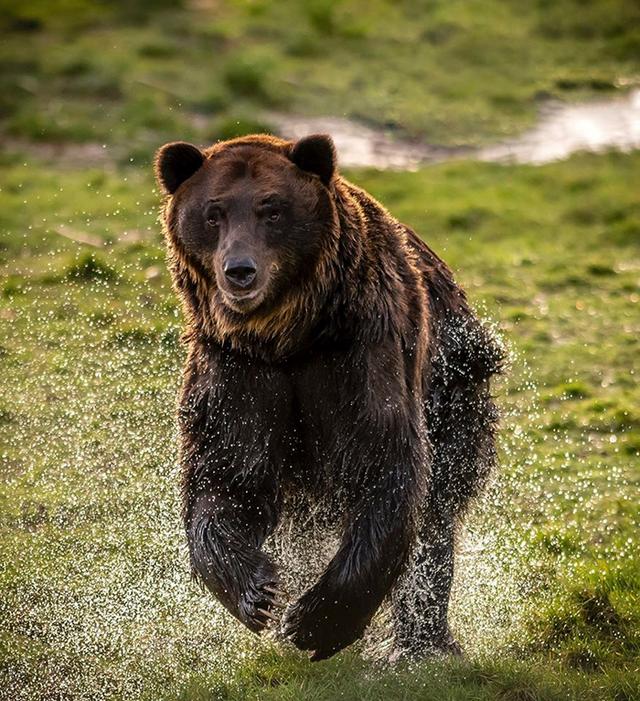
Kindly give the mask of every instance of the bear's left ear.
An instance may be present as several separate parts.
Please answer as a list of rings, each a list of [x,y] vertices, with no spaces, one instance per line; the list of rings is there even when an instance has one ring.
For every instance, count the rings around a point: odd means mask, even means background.
[[[180,185],[193,175],[204,164],[205,156],[196,146],[185,142],[174,142],[165,145],[158,150],[155,159],[155,171],[158,182],[166,194],[174,194]]]
[[[290,160],[302,170],[318,175],[325,185],[329,184],[335,172],[337,159],[334,143],[330,136],[325,134],[318,134],[305,137],[296,142],[293,146],[290,153]]]

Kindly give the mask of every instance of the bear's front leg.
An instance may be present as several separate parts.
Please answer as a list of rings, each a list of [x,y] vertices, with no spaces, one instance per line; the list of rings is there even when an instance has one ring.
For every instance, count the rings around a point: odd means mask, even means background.
[[[220,601],[232,614],[254,632],[260,632],[272,618],[278,619],[278,574],[275,564],[262,549],[264,542],[277,526],[282,506],[282,482],[279,470],[287,455],[288,439],[283,436],[290,423],[290,392],[288,379],[275,369],[264,366],[256,367],[251,359],[207,345],[192,347],[186,370],[180,407],[181,459],[183,486],[183,511],[193,573]]]
[[[271,494],[261,498],[245,489],[234,494],[223,484],[200,492],[190,501],[186,521],[186,527],[193,571],[197,578],[211,591],[230,612],[252,631],[258,633],[265,628],[269,620],[279,620],[275,610],[284,606],[278,598],[278,576],[275,564],[260,548],[277,521],[277,502]]]
[[[315,585],[305,592],[285,613],[283,633],[300,649],[309,650],[313,661],[328,658],[361,637],[366,627],[402,571],[414,541],[416,525],[416,506],[424,496],[425,450],[421,437],[414,432],[398,432],[395,438],[406,442],[404,446],[393,445],[377,446],[363,458],[374,461],[396,453],[396,460],[370,465],[368,483],[360,485],[361,498],[356,503],[337,552]]]

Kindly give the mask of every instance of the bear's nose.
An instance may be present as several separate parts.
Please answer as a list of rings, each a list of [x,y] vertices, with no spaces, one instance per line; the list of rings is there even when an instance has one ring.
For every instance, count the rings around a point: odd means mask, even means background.
[[[223,269],[227,279],[237,286],[244,288],[250,286],[256,277],[257,267],[255,261],[251,258],[231,258],[225,262]]]

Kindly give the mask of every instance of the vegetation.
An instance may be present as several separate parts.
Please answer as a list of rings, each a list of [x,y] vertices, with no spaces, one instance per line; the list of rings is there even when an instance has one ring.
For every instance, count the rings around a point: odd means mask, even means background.
[[[567,162],[538,167],[455,162],[410,173],[362,171],[347,174],[418,231],[452,265],[476,307],[498,326],[512,352],[512,367],[496,389],[504,413],[500,473],[462,534],[452,622],[468,654],[462,661],[438,660],[388,668],[381,663],[383,612],[366,641],[319,665],[277,640],[250,636],[190,581],[180,517],[173,408],[182,360],[180,313],[167,276],[150,160],[157,145],[181,137],[201,142],[268,127],[270,111],[348,115],[441,143],[473,142],[519,130],[532,121],[539,96],[586,97],[638,77],[639,9],[633,0],[376,2],[173,2],[61,0],[0,1],[2,84],[0,98],[0,346],[0,687],[9,699],[111,700],[386,699],[541,701],[565,699],[627,701],[640,698],[640,543],[640,391],[636,375],[640,326],[640,154],[577,155]]]
[[[637,191],[640,155],[581,156],[542,168],[459,163],[408,174],[362,172],[350,174],[420,232],[453,265],[475,304],[497,321],[514,353],[512,368],[498,391],[505,414],[501,478],[477,510],[463,541],[461,580],[454,602],[454,622],[470,653],[469,661],[428,663],[407,669],[380,670],[356,650],[317,666],[282,645],[246,635],[189,581],[179,522],[172,403],[181,363],[179,312],[165,271],[151,174],[136,168],[72,171],[20,158],[7,160],[0,204],[2,223],[2,385],[0,409],[5,487],[2,496],[2,620],[9,623],[1,638],[8,689],[27,688],[27,699],[59,692],[61,698],[142,698],[358,698],[633,699],[637,689],[640,576],[637,535],[640,434],[639,394],[636,373],[640,260]],[[463,554],[469,543],[485,547],[476,556]]]
[[[178,135],[207,143],[251,122],[268,123],[270,111],[347,116],[439,143],[460,144],[511,134],[530,124],[542,98],[573,99],[610,92],[639,78],[640,8],[635,0],[473,0],[389,2],[382,0],[313,0],[309,2],[250,0],[219,2],[150,3],[144,0],[97,2],[93,0],[0,0],[0,29],[5,29],[0,55],[4,68],[0,93],[0,130],[15,139],[106,143],[116,148],[120,157],[146,160],[158,143]]]

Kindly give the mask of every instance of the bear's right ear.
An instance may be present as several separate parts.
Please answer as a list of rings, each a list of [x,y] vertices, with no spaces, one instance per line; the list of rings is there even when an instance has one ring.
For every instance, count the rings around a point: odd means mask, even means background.
[[[204,164],[205,156],[196,146],[185,142],[174,142],[165,145],[158,150],[155,159],[155,172],[158,182],[166,194],[174,194],[180,185],[193,175]]]

